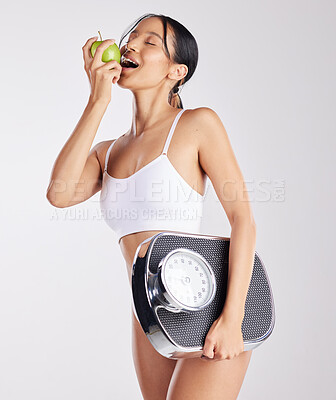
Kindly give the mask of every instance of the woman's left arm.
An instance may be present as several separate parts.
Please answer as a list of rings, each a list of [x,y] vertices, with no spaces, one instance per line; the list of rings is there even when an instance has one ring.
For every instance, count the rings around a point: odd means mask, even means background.
[[[233,151],[226,131],[219,116],[211,108],[202,107],[194,110],[194,115],[197,120],[198,132],[198,147],[199,163],[211,181],[215,191],[225,211],[231,226],[229,260],[228,279],[226,299],[222,312],[209,331],[203,349],[203,354],[209,358],[213,358],[217,360],[233,358],[243,351],[243,340],[241,330],[241,326],[244,316],[245,303],[253,268],[256,239],[256,226],[250,205],[244,179]]]

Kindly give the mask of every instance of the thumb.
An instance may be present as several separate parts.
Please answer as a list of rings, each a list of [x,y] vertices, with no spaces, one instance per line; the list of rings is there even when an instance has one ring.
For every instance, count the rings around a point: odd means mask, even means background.
[[[214,343],[213,343],[208,340],[206,340],[204,345],[203,348],[203,353],[201,357],[202,358],[214,358]]]

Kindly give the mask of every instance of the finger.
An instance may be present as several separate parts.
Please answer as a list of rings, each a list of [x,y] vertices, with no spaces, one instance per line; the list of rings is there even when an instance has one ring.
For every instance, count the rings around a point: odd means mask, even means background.
[[[213,359],[216,361],[219,361],[227,359],[226,354],[218,352],[217,351]]]
[[[114,69],[118,70],[119,69],[121,73],[122,68],[120,64],[120,63],[115,60],[111,60],[105,63],[99,68],[110,70]]]
[[[104,64],[99,68],[108,69],[115,68],[119,68],[119,66],[122,70],[122,68],[120,64],[117,60],[109,60],[111,61],[104,62]]]
[[[84,53],[88,53],[88,52],[90,49],[92,44],[96,41],[98,37],[96,35],[95,37],[89,38],[85,44],[82,48],[82,49]]]
[[[99,36],[97,36],[89,38],[85,44],[82,48],[84,49],[86,47],[90,47],[89,45],[94,42],[95,42],[98,37]]]
[[[122,68],[119,63],[115,60],[111,60],[100,67],[96,69],[96,73],[99,71],[103,73],[108,79],[112,78],[112,83],[116,83],[120,78],[122,70]]]
[[[205,344],[203,348],[203,355],[208,358],[211,358],[211,360],[214,356],[213,346],[214,345],[210,344],[211,345]]]
[[[87,40],[87,41],[83,47],[82,46],[83,53],[83,57],[85,62],[93,58],[92,57],[90,51],[92,44],[96,41],[98,37],[96,36]]]
[[[106,39],[97,47],[97,51],[100,48],[104,47],[106,44],[106,48],[107,47],[112,44],[115,43],[115,39]]]
[[[115,84],[117,83],[120,78],[120,75],[117,76],[116,76],[112,79],[112,83]]]

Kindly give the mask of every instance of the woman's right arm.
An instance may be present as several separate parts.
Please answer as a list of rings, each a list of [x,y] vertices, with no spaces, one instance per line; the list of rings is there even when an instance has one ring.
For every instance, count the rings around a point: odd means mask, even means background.
[[[118,62],[112,61],[105,63],[101,61],[101,57],[104,50],[114,42],[114,40],[106,40],[97,47],[94,59],[90,54],[90,47],[96,38],[92,38],[87,41],[83,48],[85,67],[91,87],[91,94],[87,105],[82,115],[73,132],[63,147],[54,163],[46,196],[49,202],[53,205],[60,208],[68,207],[81,202],[89,198],[101,189],[102,173],[97,153],[104,144],[104,142],[97,143],[91,150],[92,144],[103,116],[111,99],[111,93],[112,83],[116,83],[119,79],[121,71],[121,67]]]
[[[99,143],[91,149],[91,147],[101,120],[106,110],[106,105],[102,103],[93,103],[89,101],[84,111],[82,116],[71,135],[63,147],[54,163],[46,196],[49,202],[56,207],[62,208],[70,206],[86,200],[98,191],[101,187],[101,169],[97,154],[97,146],[102,145]],[[76,197],[78,201],[79,194],[83,195],[81,201],[71,202]]]

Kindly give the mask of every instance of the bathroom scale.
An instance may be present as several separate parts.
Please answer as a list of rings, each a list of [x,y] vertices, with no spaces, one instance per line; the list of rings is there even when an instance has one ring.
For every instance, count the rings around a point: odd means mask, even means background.
[[[230,238],[210,235],[179,232],[164,231],[147,238],[138,245],[133,259],[131,283],[133,311],[152,346],[163,356],[174,359],[201,357],[206,336],[214,321],[220,316],[225,303],[228,275]],[[244,316],[241,327],[245,351],[258,347],[271,335],[275,322],[275,306],[269,278],[265,266],[258,253],[255,251],[253,269],[245,304]],[[144,256],[139,255],[142,244],[150,242]]]

